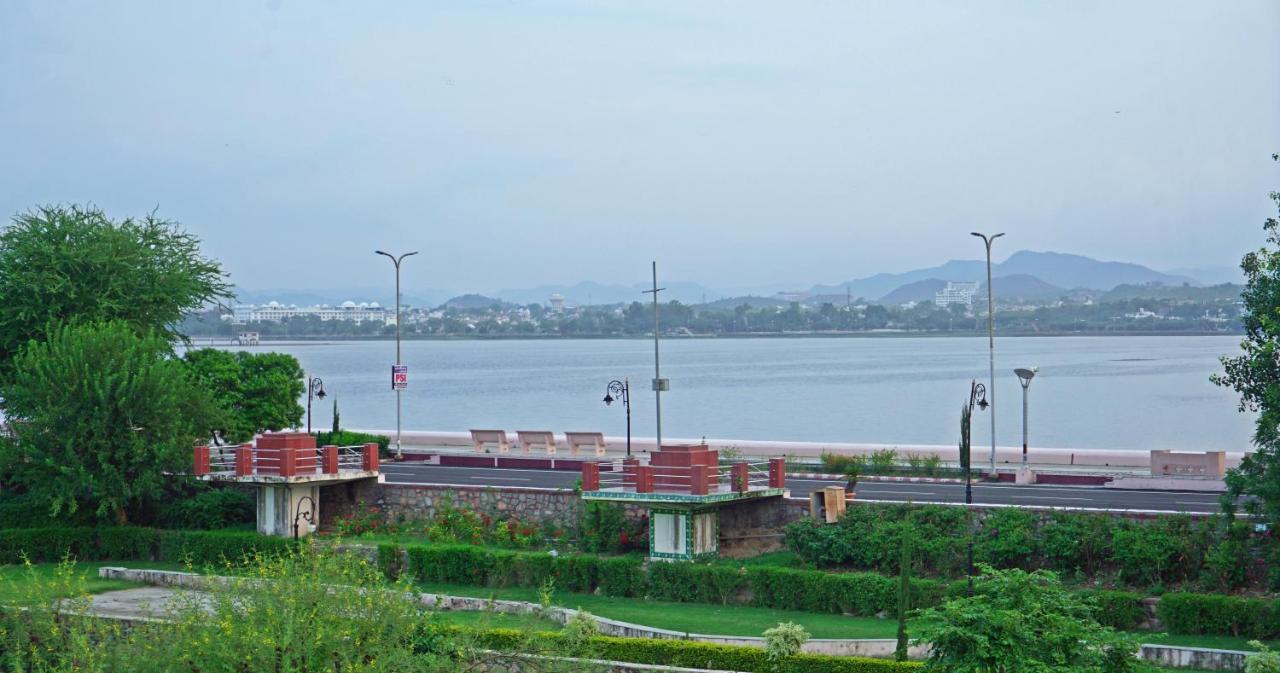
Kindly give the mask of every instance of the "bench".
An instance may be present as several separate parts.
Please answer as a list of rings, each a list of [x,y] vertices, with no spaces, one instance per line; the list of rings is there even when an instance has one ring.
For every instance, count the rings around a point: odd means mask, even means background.
[[[603,433],[597,432],[565,432],[566,442],[573,456],[578,456],[580,447],[593,447],[595,456],[604,456],[606,445],[604,439]]]
[[[534,446],[544,447],[548,455],[555,455],[556,451],[556,440],[553,432],[549,431],[523,431],[517,430],[516,432],[519,444],[523,452],[527,454],[531,452]]]
[[[501,430],[480,430],[472,429],[470,432],[473,444],[476,452],[488,452],[488,445],[492,444],[497,448],[500,453],[509,453],[509,445],[505,431]]]

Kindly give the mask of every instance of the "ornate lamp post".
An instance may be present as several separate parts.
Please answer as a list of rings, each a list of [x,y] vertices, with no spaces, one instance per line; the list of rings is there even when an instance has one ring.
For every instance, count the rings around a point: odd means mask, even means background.
[[[315,506],[314,500],[309,496],[304,496],[297,501],[298,508],[293,521],[293,538],[295,542],[299,539],[299,520],[307,521],[309,532],[314,530],[316,524],[314,512]],[[300,508],[303,501],[309,501],[310,507],[305,511]]]
[[[313,397],[323,400],[326,396],[322,379],[318,377],[313,377],[308,380],[307,385],[307,433],[310,434],[312,430],[311,415],[312,401]]]
[[[395,266],[395,309],[396,331],[396,357],[395,364],[398,369],[401,364],[401,348],[400,275],[401,263],[406,257],[418,254],[417,251],[405,253],[398,257],[378,249],[375,253],[389,258]],[[395,387],[397,412],[396,445],[395,460],[402,460],[403,456],[401,444],[401,387]]]
[[[971,471],[971,418],[975,404],[981,410],[986,410],[989,404],[986,398],[986,387],[982,384],[971,380],[971,391],[967,403],[962,407],[961,430],[959,453],[960,462],[965,474],[965,490],[966,520],[971,514],[972,494]],[[969,596],[973,591],[973,530],[970,524],[967,553],[969,585]]]
[[[602,399],[608,407],[615,399],[619,399],[623,404],[625,410],[626,418],[627,439],[626,444],[626,454],[628,458],[631,456],[631,412],[629,390],[629,380],[625,378],[622,380],[613,380],[607,386],[606,396]]]

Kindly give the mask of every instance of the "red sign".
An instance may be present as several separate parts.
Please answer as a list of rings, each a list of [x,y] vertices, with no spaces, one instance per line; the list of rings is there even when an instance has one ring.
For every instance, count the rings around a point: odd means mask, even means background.
[[[402,390],[407,388],[408,384],[408,369],[407,365],[392,365],[392,390]]]

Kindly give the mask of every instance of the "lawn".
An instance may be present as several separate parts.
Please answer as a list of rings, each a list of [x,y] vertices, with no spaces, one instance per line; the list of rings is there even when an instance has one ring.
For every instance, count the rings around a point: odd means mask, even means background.
[[[543,631],[557,631],[562,628],[557,622],[534,615],[518,615],[493,612],[461,611],[441,611],[436,613],[438,619],[447,623],[486,629],[492,628]]]
[[[11,600],[21,595],[22,584],[29,581],[33,574],[38,581],[47,582],[55,580],[58,570],[58,564],[33,564],[29,570],[24,565],[0,565],[0,602]],[[98,562],[96,563],[76,563],[73,570],[76,575],[85,578],[84,589],[91,593],[99,593],[107,591],[137,587],[138,583],[116,580],[107,580],[98,578],[98,568],[106,566],[120,566],[123,562]],[[141,564],[131,561],[123,563],[133,567],[180,570],[181,566],[177,564],[151,563]]]

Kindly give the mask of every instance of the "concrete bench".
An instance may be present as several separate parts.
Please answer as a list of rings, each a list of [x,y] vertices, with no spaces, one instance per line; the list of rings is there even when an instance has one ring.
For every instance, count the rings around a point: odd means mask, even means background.
[[[572,455],[577,456],[581,447],[589,447],[594,448],[594,455],[599,456],[604,456],[606,445],[604,439],[603,433],[597,432],[565,432],[566,442],[570,450]]]
[[[529,454],[535,446],[545,448],[547,455],[555,455],[556,451],[556,440],[553,432],[549,431],[523,431],[517,430],[516,432],[519,444],[523,452]]]
[[[1151,476],[1199,476],[1222,479],[1226,470],[1226,456],[1224,451],[1196,452],[1175,452],[1168,450],[1152,450],[1150,460]]]
[[[508,442],[506,432],[502,430],[480,430],[472,429],[470,432],[474,448],[476,452],[488,452],[488,445],[494,445],[500,453],[508,453],[510,448]]]

